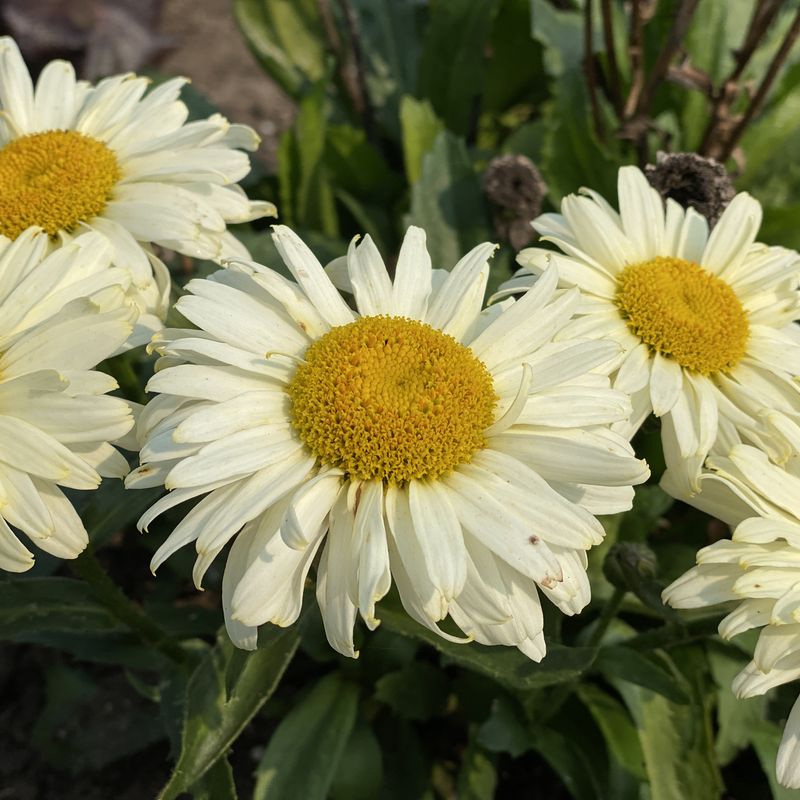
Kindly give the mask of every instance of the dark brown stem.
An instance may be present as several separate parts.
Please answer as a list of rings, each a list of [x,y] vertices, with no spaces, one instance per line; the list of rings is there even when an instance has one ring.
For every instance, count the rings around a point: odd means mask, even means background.
[[[667,38],[657,57],[637,104],[637,114],[648,115],[655,93],[667,74],[670,64],[681,46],[692,18],[700,0],[682,0],[675,15]]]
[[[601,141],[605,139],[605,127],[603,123],[598,97],[596,67],[593,49],[594,28],[593,15],[593,4],[591,0],[585,3],[584,36],[584,57],[583,66],[586,78],[591,111],[596,132]]]
[[[759,0],[754,8],[743,43],[734,53],[735,67],[727,79],[731,81],[738,81],[752,56],[780,10],[784,0]]]
[[[366,82],[364,60],[356,14],[349,0],[338,0],[344,19],[352,56],[352,83],[353,89],[351,95],[356,111],[360,117],[367,138],[372,144],[377,144],[375,132],[374,113]]]
[[[629,47],[633,78],[629,93],[623,108],[623,117],[628,120],[633,116],[639,102],[639,98],[644,86],[644,54],[642,9],[641,4],[642,0],[632,0],[631,22],[629,36]]]
[[[747,65],[775,18],[784,0],[759,0],[753,10],[742,44],[734,53],[734,66],[731,72],[712,95],[711,115],[699,148],[701,154],[714,157],[719,157],[723,144],[730,134],[731,124],[731,107],[740,93],[739,81]]]
[[[607,77],[610,97],[618,116],[621,116],[623,106],[622,102],[621,81],[614,43],[611,0],[601,0],[601,9],[604,39],[607,63]]]
[[[723,148],[719,160],[724,161],[729,158],[749,123],[761,109],[768,94],[788,55],[800,34],[800,9],[798,9],[790,27],[770,64],[764,77],[741,118],[734,127]]]

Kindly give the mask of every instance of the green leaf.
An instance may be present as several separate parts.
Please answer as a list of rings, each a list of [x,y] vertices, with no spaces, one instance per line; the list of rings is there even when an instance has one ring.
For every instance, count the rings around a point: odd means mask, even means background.
[[[489,48],[491,54],[486,71],[483,107],[486,111],[502,112],[515,103],[536,104],[547,95],[547,87],[543,79],[542,45],[531,37],[530,0],[500,0],[499,7],[491,32]]]
[[[534,739],[534,747],[550,765],[567,788],[575,800],[597,800],[604,796],[596,773],[586,755],[573,738],[554,730],[540,729]]]
[[[774,245],[778,245],[793,249],[800,249],[800,225],[796,224],[800,216],[800,204],[792,204],[779,207],[764,207],[764,219],[759,234],[759,240]],[[784,165],[781,169],[788,169],[788,165]]]
[[[718,733],[716,738],[715,747],[720,764],[724,766],[733,761],[740,751],[749,746],[754,732],[764,718],[767,698],[763,695],[746,699],[737,699],[731,688],[733,679],[747,663],[747,658],[732,649],[719,647],[711,643],[708,649],[709,666],[717,688],[717,715]]]
[[[297,227],[308,227],[329,236],[338,236],[338,227],[333,190],[324,161],[324,155],[326,147],[327,125],[324,106],[325,102],[324,86],[320,85],[301,99],[298,112],[293,129],[285,133],[280,142],[278,155],[279,165],[280,216],[287,224]]]
[[[420,179],[413,185],[410,211],[407,222],[424,228],[428,235],[427,242],[434,268],[451,269],[468,250],[489,238],[486,226],[486,212],[479,180],[472,167],[464,141],[443,130],[437,137],[432,148],[424,157]]]
[[[714,751],[711,718],[714,697],[701,648],[682,648],[683,675],[691,685],[690,703],[686,704],[675,704],[662,695],[626,682],[608,677],[623,698],[636,724],[650,784],[650,800],[674,800],[678,798],[691,798],[695,800],[717,800],[721,793],[722,783]],[[672,655],[682,655],[677,648],[672,651]]]
[[[275,689],[298,647],[300,638],[300,625],[297,623],[287,629],[271,628],[263,634],[258,649],[248,655],[231,690],[226,693],[226,673],[234,657],[235,648],[224,633],[196,668],[188,684],[181,741],[181,751],[173,774],[159,796],[160,800],[172,800],[201,778],[220,759]]]
[[[787,788],[780,785],[777,780],[776,773],[776,758],[783,732],[780,726],[763,720],[753,726],[751,733],[752,743],[760,763],[769,783],[773,800],[796,800],[800,794],[797,790]]]
[[[419,13],[419,6],[416,0],[353,0],[358,19],[359,39],[363,57],[364,77],[369,98],[380,124],[388,131],[394,140],[400,140],[399,112],[401,96],[414,93],[417,82],[417,68],[420,45],[417,33],[417,20]]]
[[[379,743],[371,728],[361,720],[357,721],[341,755],[336,773],[331,786],[330,793],[331,800],[372,800],[379,795],[383,777],[383,759]]]
[[[651,690],[678,704],[687,704],[690,698],[676,676],[659,663],[655,655],[644,654],[631,648],[617,645],[601,648],[595,663],[595,668],[610,679],[619,679]]]
[[[554,77],[561,77],[567,72],[580,70],[584,56],[583,29],[582,13],[571,10],[561,10],[547,0],[530,0],[531,18],[531,35],[544,46],[544,66],[548,74]],[[596,29],[593,50],[600,49],[600,31]]]
[[[0,581],[0,639],[19,641],[30,641],[31,637],[45,632],[72,633],[117,633],[128,630],[94,596],[90,587],[81,581],[57,577],[41,578],[17,578]]]
[[[412,720],[426,720],[442,712],[447,701],[448,685],[447,679],[441,670],[427,662],[413,661],[397,671],[386,674],[377,681],[376,686],[375,697],[390,707],[400,716]]]
[[[431,4],[429,18],[419,64],[418,95],[430,99],[435,110],[451,131],[464,136],[468,133],[476,102],[482,91],[485,69],[484,54],[498,0],[448,0]]]
[[[376,720],[375,729],[379,739],[383,756],[384,776],[383,785],[378,796],[381,800],[431,800],[431,795],[428,789],[430,770],[430,766],[418,734],[412,724],[405,720],[392,715],[381,715]]]
[[[234,0],[233,8],[236,19],[247,43],[266,71],[284,90],[295,98],[299,98],[306,87],[326,77],[328,57],[324,31],[315,0]]]
[[[568,72],[554,84],[553,99],[544,105],[542,110],[546,134],[542,147],[539,167],[548,186],[552,201],[558,204],[564,195],[575,192],[582,186],[587,186],[599,192],[611,202],[616,195],[616,185],[618,168],[624,161],[618,146],[601,145],[594,132],[594,126],[590,117],[588,101],[582,75],[576,72]]]
[[[252,800],[282,800],[294,797],[306,800],[325,800],[333,780],[356,718],[359,695],[357,686],[343,679],[337,672],[321,679],[307,696],[283,719],[270,740],[256,772],[256,784]]]
[[[517,758],[532,747],[532,738],[522,710],[513,699],[502,694],[494,701],[489,718],[480,726],[477,739],[480,744],[491,752],[508,752],[513,758]]]
[[[227,757],[223,755],[203,777],[199,782],[190,787],[191,792],[194,800],[238,800],[233,771]]]
[[[165,737],[164,729],[154,711],[154,705],[137,694],[121,673],[97,674],[57,663],[46,670],[44,685],[45,702],[44,707],[31,732],[30,743],[50,765],[76,773],[98,770],[142,750]]]
[[[471,738],[464,757],[458,777],[457,794],[459,800],[492,800],[495,796],[495,791],[497,784],[497,773],[491,760],[478,744],[475,738]]]
[[[428,100],[420,100],[407,95],[402,97],[399,110],[402,133],[402,140],[405,170],[408,181],[411,185],[418,181],[422,173],[422,165],[425,154],[432,148],[437,137],[445,126],[437,116]]]
[[[583,683],[576,688],[578,696],[588,709],[603,735],[610,754],[623,768],[633,775],[642,779],[646,777],[643,754],[636,728],[630,716],[622,704],[610,694],[589,683]]]
[[[122,480],[104,480],[98,489],[90,493],[84,493],[76,505],[77,509],[94,545],[98,546],[106,542],[115,534],[127,528],[133,528],[134,522],[163,492],[163,488],[148,489],[132,491],[126,490]],[[85,495],[86,501],[81,503]]]
[[[385,602],[380,605],[378,616],[386,628],[402,635],[419,639],[431,645],[455,663],[488,676],[507,686],[522,689],[530,689],[554,685],[576,679],[590,667],[597,652],[595,648],[548,645],[548,655],[538,664],[530,660],[515,648],[502,646],[490,647],[475,643],[459,644],[448,641],[409,618],[404,611],[392,608]]]

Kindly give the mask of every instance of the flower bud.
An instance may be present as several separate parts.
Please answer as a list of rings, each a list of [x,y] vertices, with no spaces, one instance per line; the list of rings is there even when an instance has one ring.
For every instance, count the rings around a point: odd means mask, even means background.
[[[644,172],[648,181],[661,195],[664,199],[671,198],[685,208],[691,207],[707,219],[710,229],[714,226],[724,210],[736,194],[730,178],[723,165],[711,158],[705,158],[693,153],[672,153],[658,152],[656,164],[646,166]]]

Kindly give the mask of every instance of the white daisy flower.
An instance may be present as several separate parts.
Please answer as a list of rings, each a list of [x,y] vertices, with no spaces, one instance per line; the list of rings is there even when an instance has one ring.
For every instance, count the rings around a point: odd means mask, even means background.
[[[562,214],[543,214],[532,223],[545,239],[560,247],[562,254],[535,247],[521,252],[517,259],[525,268],[503,287],[501,295],[529,286],[551,261],[557,265],[563,286],[578,286],[583,297],[576,318],[557,335],[563,337],[609,338],[621,344],[625,354],[614,380],[614,388],[631,394],[634,412],[630,421],[615,428],[630,437],[652,410],[661,420],[665,458],[679,492],[687,495],[698,491],[700,469],[710,451],[724,453],[738,443],[753,444],[780,462],[798,451],[800,395],[800,333],[792,321],[800,317],[800,295],[797,290],[800,261],[796,252],[755,242],[761,219],[759,202],[744,193],[736,195],[709,236],[707,221],[691,208],[686,210],[670,199],[665,203],[636,167],[623,167],[619,172],[619,214],[597,193],[584,189],[585,196],[568,195],[562,202]]]
[[[188,108],[178,98],[185,79],[168,80],[145,95],[149,80],[129,74],[110,77],[94,86],[76,79],[73,67],[66,61],[52,61],[42,71],[35,88],[15,42],[6,36],[0,39],[0,236],[13,240],[31,225],[45,229],[57,243],[88,227],[109,237],[115,248],[114,263],[129,270],[143,311],[163,317],[169,289],[169,272],[142,245],[154,243],[195,257],[213,259],[228,255],[248,255],[226,227],[228,223],[243,222],[275,213],[273,204],[250,201],[236,183],[250,171],[248,155],[234,148],[255,150],[259,140],[252,128],[231,124],[218,114],[201,121],[186,123]]]
[[[194,541],[198,555],[193,577],[198,588],[209,564],[234,536],[223,578],[223,602],[228,632],[239,647],[254,648],[259,624],[288,626],[299,616],[305,579],[318,552],[317,595],[329,642],[340,653],[356,657],[352,631],[358,613],[371,629],[378,625],[375,606],[394,580],[407,613],[448,640],[515,645],[536,661],[545,656],[539,589],[567,615],[579,612],[589,600],[585,552],[604,535],[595,515],[630,508],[634,485],[648,478],[647,464],[636,459],[627,440],[608,428],[631,413],[627,395],[610,389],[607,372],[620,350],[615,342],[551,339],[570,319],[579,299],[577,290],[557,291],[555,268],[517,302],[509,301],[481,313],[493,244],[478,245],[448,273],[432,269],[422,229],[410,228],[402,245],[393,283],[370,237],[350,246],[346,264],[357,311],[347,305],[309,249],[287,228],[278,226],[272,238],[297,283],[253,262],[236,263],[206,280],[192,280],[176,308],[201,330],[165,330],[154,343],[162,357],[147,389],[160,394],[145,407],[140,420],[141,466],[128,477],[128,487],[165,485],[170,491],[140,519],[141,528],[178,503],[204,495],[153,556],[153,571],[175,550]],[[458,639],[437,626],[449,614],[466,636]]]
[[[719,634],[727,639],[754,628],[762,628],[752,660],[734,680],[732,689],[739,698],[747,698],[763,694],[771,688],[800,678],[800,583],[797,576],[800,563],[800,524],[797,520],[750,518],[741,523],[734,532],[732,540],[719,541],[697,552],[697,565],[664,590],[664,601],[677,608],[697,608],[731,602],[738,603],[719,625]],[[800,788],[800,698],[790,713],[778,753],[776,767],[779,783],[792,788]]]
[[[18,537],[21,532],[41,550],[63,558],[75,558],[89,542],[83,523],[59,487],[95,490],[103,477],[124,477],[128,467],[126,459],[109,444],[123,437],[133,426],[132,407],[124,400],[104,395],[118,387],[113,378],[92,369],[122,346],[132,332],[137,313],[124,301],[130,278],[128,271],[108,266],[112,251],[108,241],[94,232],[75,237],[70,244],[47,255],[47,235],[28,230],[12,242],[0,239],[0,569],[22,573],[33,565],[33,555]]]

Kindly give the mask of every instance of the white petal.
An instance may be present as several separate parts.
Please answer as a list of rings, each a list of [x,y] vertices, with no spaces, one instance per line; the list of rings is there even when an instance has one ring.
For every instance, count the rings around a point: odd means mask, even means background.
[[[714,227],[702,256],[701,264],[703,268],[725,279],[734,277],[739,267],[744,261],[750,247],[755,240],[761,223],[762,213],[760,204],[747,193],[739,193],[731,201]]]
[[[330,326],[345,325],[353,321],[355,317],[331,282],[318,260],[304,243],[286,226],[278,225],[273,227],[273,240],[278,251],[295,279],[305,292],[319,313]]]
[[[426,317],[429,298],[432,290],[431,279],[431,260],[427,250],[425,232],[420,228],[409,226],[401,246],[395,271],[392,299],[393,315],[406,317],[422,321]]]
[[[353,292],[359,312],[365,316],[387,315],[392,313],[392,285],[382,258],[370,236],[366,235],[360,245],[356,246],[357,236],[352,239],[348,250],[347,264]]]
[[[622,166],[618,173],[618,192],[622,227],[631,244],[637,261],[645,261],[662,253],[664,234],[664,207],[660,195],[648,182],[644,175],[636,166]]]
[[[346,492],[341,492],[339,499],[331,512],[331,520],[330,529],[317,573],[317,598],[322,614],[325,631],[329,644],[340,654],[354,658],[358,657],[353,640],[353,630],[356,618],[357,608],[349,597],[348,588],[350,570],[356,569],[357,565],[350,563],[351,543],[353,532],[353,514],[348,508]]]
[[[785,725],[784,732],[779,748],[776,763],[776,771],[778,780],[781,785],[795,789],[800,788],[800,698],[794,704]]]
[[[411,480],[408,487],[408,498],[411,518],[424,563],[432,583],[440,592],[448,604],[460,593],[466,579],[466,553],[460,525],[447,492],[438,481]]]
[[[669,412],[677,401],[683,385],[682,368],[674,359],[665,357],[656,351],[653,356],[650,378],[650,391],[651,401],[655,415],[660,417]]]
[[[428,324],[459,340],[472,322],[480,313],[489,273],[489,260],[497,246],[490,243],[484,243],[474,248],[456,264],[432,299],[426,318]]]

